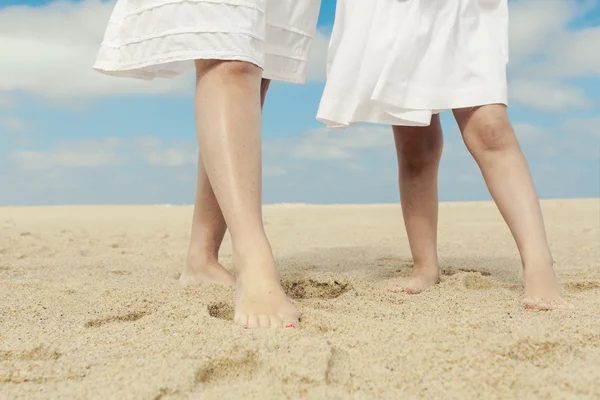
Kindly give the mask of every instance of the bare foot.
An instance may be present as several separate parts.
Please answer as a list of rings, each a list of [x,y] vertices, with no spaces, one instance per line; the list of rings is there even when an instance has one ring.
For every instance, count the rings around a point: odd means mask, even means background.
[[[574,307],[565,300],[561,288],[551,265],[543,268],[526,268],[524,271],[524,277],[525,297],[521,303],[524,308],[531,310],[540,310],[544,311],[560,309],[571,309]]]
[[[394,292],[402,292],[410,294],[417,294],[422,292],[438,283],[439,283],[439,269],[437,266],[433,268],[413,268],[413,272],[409,277],[397,279],[390,283],[390,290]]]
[[[203,258],[188,257],[188,261],[180,276],[179,280],[182,285],[193,285],[203,283],[213,283],[227,286],[231,286],[235,285],[235,278],[231,273],[215,260],[213,261],[208,261],[198,262],[198,260]]]
[[[255,265],[249,269],[250,264],[241,265],[235,269],[239,271],[236,281],[236,293],[234,322],[248,329],[265,328],[299,328],[299,312],[286,295],[281,286],[278,274],[273,261]],[[263,268],[255,268],[259,265]]]

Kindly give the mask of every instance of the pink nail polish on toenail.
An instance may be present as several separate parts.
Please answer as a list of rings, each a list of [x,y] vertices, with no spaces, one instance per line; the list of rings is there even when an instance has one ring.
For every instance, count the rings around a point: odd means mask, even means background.
[[[243,326],[244,329],[248,329],[248,326],[244,325],[246,326]]]
[[[295,328],[294,324],[289,324],[284,327],[286,328]]]

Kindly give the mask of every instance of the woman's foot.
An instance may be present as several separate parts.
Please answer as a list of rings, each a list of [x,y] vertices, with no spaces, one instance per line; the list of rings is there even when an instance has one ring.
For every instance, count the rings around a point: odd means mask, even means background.
[[[212,283],[227,286],[235,286],[235,277],[216,260],[211,260],[204,257],[199,257],[190,255],[185,267],[180,276],[179,280],[182,285],[193,285],[203,283]]]
[[[565,300],[561,289],[551,263],[535,267],[524,267],[524,279],[525,297],[522,302],[523,307],[530,310],[542,310],[571,309],[574,307]]]
[[[390,283],[390,290],[394,292],[402,292],[410,294],[417,294],[422,292],[438,283],[439,283],[439,268],[437,265],[433,267],[414,267],[412,274],[408,277],[396,279]]]
[[[235,257],[234,262],[236,266],[236,286],[235,311],[234,322],[247,329],[266,328],[299,328],[299,312],[284,292],[273,260],[270,251],[258,256]]]

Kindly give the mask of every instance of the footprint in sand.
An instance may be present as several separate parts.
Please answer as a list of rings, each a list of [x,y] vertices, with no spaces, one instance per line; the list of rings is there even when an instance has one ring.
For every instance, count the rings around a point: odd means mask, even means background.
[[[207,306],[208,312],[211,317],[217,318],[230,321],[233,320],[234,315],[234,311],[233,306],[227,303],[223,302],[218,302],[216,303],[212,303]]]
[[[347,366],[353,364],[353,358],[349,353],[337,347],[333,346],[328,360],[327,361],[327,368],[325,372],[325,383],[328,385],[337,385],[342,383],[347,378],[351,378],[352,374],[348,370]]]
[[[381,257],[376,259],[376,261],[381,262],[396,262],[403,263],[408,262],[406,261],[408,260],[397,257],[393,257],[389,256],[390,257]]]
[[[117,275],[131,275],[131,272],[127,271],[119,270],[112,270],[107,272]]]
[[[479,275],[472,274],[467,276],[464,280],[464,284],[467,289],[476,290],[486,290],[491,288],[492,284],[491,280],[486,277]]]
[[[489,276],[493,275],[491,273],[487,271],[468,268],[463,268],[445,267],[441,267],[440,271],[443,276],[452,276],[460,272],[471,273],[476,273],[481,275],[482,276]]]
[[[57,360],[63,355],[56,351],[46,348],[43,344],[37,345],[37,347],[19,352],[15,352],[11,350],[5,351],[0,351],[0,361],[38,361]]]
[[[234,381],[247,381],[252,379],[257,370],[259,365],[257,352],[249,350],[245,354],[238,358],[234,357],[217,359],[210,362],[196,371],[194,382],[195,386],[217,382],[227,382],[228,384]]]
[[[459,272],[455,269],[451,267],[441,267],[440,270],[442,276],[452,276]]]
[[[326,282],[321,282],[311,279],[302,279],[298,280],[286,280],[282,282],[283,289],[290,298],[298,300],[315,298],[322,299],[335,299],[353,288],[350,284],[341,282],[334,280]]]
[[[523,291],[524,289],[524,288],[523,284],[513,284],[511,285],[504,285],[503,287],[509,290],[514,291]]]
[[[377,278],[384,279],[396,278],[396,277],[408,274],[413,267],[413,263],[403,259],[392,257],[384,257],[376,259],[377,263],[378,261],[377,267],[380,267],[376,270]]]
[[[580,335],[577,341],[577,343],[583,346],[596,348],[600,347],[600,333],[598,332],[588,332]]]
[[[92,328],[99,327],[106,324],[117,322],[133,322],[138,320],[151,313],[147,311],[136,311],[120,315],[106,317],[87,321],[84,326],[87,328]]]
[[[539,367],[545,367],[557,363],[562,364],[571,359],[581,356],[580,352],[574,347],[571,344],[557,341],[539,341],[534,339],[527,338],[518,341],[507,347],[501,354],[511,359],[518,361],[524,361]]]
[[[160,389],[158,394],[151,399],[154,400],[161,400],[166,396],[170,396],[175,395],[179,392],[177,391],[179,390],[166,387],[164,387]]]
[[[594,281],[580,281],[576,282],[568,282],[563,285],[566,290],[572,292],[580,292],[592,290],[600,289],[600,282]]]
[[[463,268],[459,268],[458,271],[469,273],[477,273],[483,276],[491,276],[492,274],[490,272],[486,271],[479,270],[475,269]]]

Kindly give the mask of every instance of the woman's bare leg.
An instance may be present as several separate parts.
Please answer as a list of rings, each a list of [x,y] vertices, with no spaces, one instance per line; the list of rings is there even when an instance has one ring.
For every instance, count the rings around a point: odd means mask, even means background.
[[[409,278],[394,279],[391,283],[391,290],[414,294],[419,293],[433,285],[439,281],[439,270],[437,250],[438,192],[438,171],[443,148],[443,136],[439,116],[435,114],[429,127],[418,127],[394,126],[393,130],[398,160],[400,196],[405,225],[414,263],[413,272]]]
[[[232,238],[234,266],[236,277],[235,322],[248,328],[271,327],[298,327],[299,314],[282,289],[269,242],[265,234],[262,217],[261,114],[261,82],[262,70],[253,64],[235,61],[196,61],[197,77],[195,109],[196,113],[198,138],[201,156],[210,182]]]
[[[199,156],[196,194],[192,224],[191,234],[186,264],[180,278],[180,282],[184,285],[202,283],[216,283],[226,285],[235,285],[235,277],[218,262],[218,253],[227,228],[223,215],[215,196],[202,161]],[[270,83],[270,80],[262,79],[261,86],[261,106],[263,106]]]
[[[512,234],[520,251],[523,268],[525,293],[524,306],[531,309],[547,309],[568,307],[553,269],[553,262],[547,239],[540,205],[528,166],[508,117],[506,107],[502,105],[489,105],[470,109],[453,110],[462,133],[466,146],[475,159],[481,170],[489,190]]]

